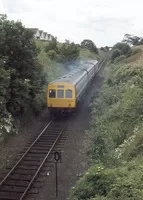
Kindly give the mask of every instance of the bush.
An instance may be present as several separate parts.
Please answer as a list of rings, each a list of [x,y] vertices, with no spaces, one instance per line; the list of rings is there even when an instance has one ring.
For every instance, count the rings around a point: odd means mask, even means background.
[[[106,52],[110,51],[109,50],[109,47],[107,46],[103,47],[101,47],[100,50]]]
[[[82,48],[86,48],[95,53],[98,54],[98,50],[96,46],[93,41],[89,40],[90,39],[86,39],[81,42],[81,46]]]
[[[80,200],[85,200],[90,198],[91,197],[95,197],[96,195],[105,196],[109,193],[108,192],[111,188],[111,184],[113,184],[115,179],[115,175],[113,175],[112,170],[105,169],[102,165],[94,165],[96,166],[92,166],[84,176],[77,182],[76,187],[77,188],[73,188],[71,195],[71,200],[75,198],[75,199]]]
[[[118,57],[121,56],[121,51],[117,49],[114,49],[111,56],[112,63],[115,59],[116,58]]]
[[[120,57],[122,55],[126,56],[130,56],[131,52],[131,49],[129,45],[124,43],[116,43],[118,44],[114,45],[113,50],[111,57],[112,62],[116,59],[114,58]]]
[[[58,47],[58,54],[60,57],[59,56],[60,62],[64,63],[68,63],[76,60],[79,56],[79,50],[80,52],[79,46],[73,43],[66,42],[62,44]]]
[[[56,54],[55,50],[49,50],[47,54],[49,58],[53,60],[54,59],[55,59],[57,54]]]
[[[129,45],[125,43],[117,43],[116,46],[115,44],[113,48],[116,49],[120,50],[122,56],[123,55],[127,55],[128,53],[131,49]]]
[[[53,38],[51,42],[50,40],[49,42],[45,47],[45,51],[47,54],[48,51],[55,50],[56,52],[57,46],[57,39],[55,38]]]
[[[117,63],[122,61],[127,57],[124,55],[120,55],[122,56],[117,57],[114,59],[114,63]]]
[[[141,53],[141,49],[139,48],[134,48],[133,50],[132,48],[132,53],[130,54],[134,55],[138,53]]]
[[[71,43],[67,40],[66,42],[62,43],[56,43],[58,42],[54,39],[55,40],[50,41],[48,45],[45,48],[45,52],[47,52],[48,57],[51,59],[53,59],[57,61],[58,62],[63,63],[65,64],[69,62],[74,61],[78,58],[79,54],[79,45],[72,43]]]
[[[130,162],[122,165],[122,166],[115,168],[110,168],[110,169],[101,165],[96,165],[92,166],[84,176],[77,182],[76,187],[72,189],[72,191],[70,195],[70,200],[116,200],[126,199],[128,200],[132,199],[133,200],[142,200],[143,188],[142,173],[142,169],[143,159],[142,162],[138,162],[138,160],[135,161],[137,162]]]

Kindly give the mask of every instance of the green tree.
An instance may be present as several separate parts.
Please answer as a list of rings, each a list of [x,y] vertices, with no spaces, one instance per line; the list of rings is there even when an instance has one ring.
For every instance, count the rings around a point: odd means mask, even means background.
[[[121,51],[118,49],[114,49],[111,56],[111,60],[114,61],[115,59],[116,58],[120,56],[121,55]]]
[[[104,47],[101,47],[100,50],[104,51]]]
[[[61,44],[58,49],[58,52],[57,52],[60,57],[59,58],[60,61],[64,63],[67,63],[73,61],[77,59],[79,55],[79,46],[76,44],[72,42],[71,44],[68,40],[67,42]]]
[[[50,42],[49,40],[49,44],[46,46],[45,47],[45,52],[47,52],[51,50],[57,50],[57,38],[54,38],[54,36]]]
[[[114,45],[113,49],[117,49],[120,50],[122,56],[123,55],[127,55],[131,49],[131,48],[128,44],[124,43],[118,43]]]
[[[141,38],[137,36],[134,36],[129,34],[125,34],[124,38],[125,37],[126,38],[122,41],[124,42],[131,43],[129,44],[135,45],[139,45],[140,43]]]
[[[102,47],[99,49],[106,52],[109,51],[109,47],[107,46],[103,47]]]
[[[86,39],[81,42],[81,46],[82,48],[86,48],[96,53],[98,53],[98,50],[96,46],[92,40]]]
[[[109,47],[107,46],[105,46],[105,50],[108,51],[109,51]]]
[[[21,22],[8,21],[6,17],[1,17],[0,20],[0,56],[4,61],[2,66],[5,73],[9,73],[9,87],[7,88],[8,96],[7,100],[6,98],[6,103],[8,111],[14,116],[24,113],[29,107],[31,103],[34,99],[40,90],[43,84],[44,80],[44,75],[41,67],[38,62],[37,57],[37,49],[33,37],[33,33],[28,29],[23,26]]]
[[[50,58],[50,59],[54,60],[52,59],[55,59],[56,55],[57,55],[55,50],[49,50],[47,54]]]
[[[126,56],[130,55],[131,51],[131,47],[127,44],[123,43],[118,43],[114,45],[113,50],[111,57],[112,62],[113,61],[118,57],[122,56],[122,55]]]

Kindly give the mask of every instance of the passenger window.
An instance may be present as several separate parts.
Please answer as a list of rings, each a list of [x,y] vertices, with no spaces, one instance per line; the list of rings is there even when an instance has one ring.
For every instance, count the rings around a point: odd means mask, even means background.
[[[64,98],[64,90],[57,90],[57,98]]]
[[[56,96],[56,90],[52,89],[50,90],[49,91],[49,97],[51,98],[55,98]]]
[[[66,89],[66,98],[72,98],[72,90],[68,89],[67,91]]]

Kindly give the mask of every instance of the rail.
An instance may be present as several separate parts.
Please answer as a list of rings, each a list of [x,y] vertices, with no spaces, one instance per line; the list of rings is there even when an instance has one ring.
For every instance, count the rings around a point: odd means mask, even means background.
[[[53,150],[55,146],[58,142],[66,127],[67,123],[68,122],[60,123],[54,122],[53,118],[46,126],[43,130],[22,156],[0,183],[0,200],[23,200],[26,195],[31,187],[35,179],[38,175],[41,169]]]

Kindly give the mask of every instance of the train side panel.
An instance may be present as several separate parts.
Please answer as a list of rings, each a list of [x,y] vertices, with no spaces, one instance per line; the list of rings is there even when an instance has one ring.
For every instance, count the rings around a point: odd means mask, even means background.
[[[90,82],[94,77],[98,69],[98,62],[95,62],[95,64],[93,64],[88,68],[87,69],[89,77]]]
[[[81,79],[80,77],[79,83],[78,81],[76,85],[75,84],[76,90],[76,96],[77,102],[80,101],[81,98],[88,85],[94,77],[96,73],[97,69],[97,63],[91,65],[91,64],[90,62],[90,66],[88,64],[87,62],[87,64],[89,67],[88,66],[85,70],[84,75]]]
[[[76,84],[75,86],[76,90],[76,97],[77,103],[79,101],[87,86],[88,82],[88,76],[86,71],[85,70],[84,74]]]

